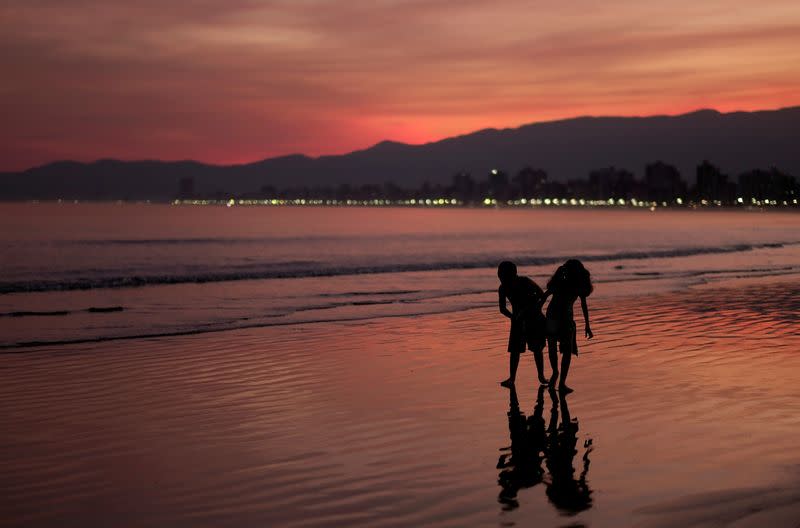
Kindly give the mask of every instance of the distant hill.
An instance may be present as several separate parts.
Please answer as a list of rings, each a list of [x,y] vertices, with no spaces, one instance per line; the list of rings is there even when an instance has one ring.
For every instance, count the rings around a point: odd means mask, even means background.
[[[488,129],[423,145],[414,145],[385,141],[367,149],[342,155],[313,158],[301,155],[278,157],[243,165],[219,166],[190,161],[169,162],[100,160],[92,163],[58,162],[16,173],[0,173],[0,199],[169,199],[177,195],[180,178],[192,177],[197,193],[221,192],[234,194],[257,191],[267,185],[278,187],[376,183],[392,182],[402,186],[417,187],[424,182],[447,183],[457,171],[468,171],[481,180],[492,167],[512,173],[527,165],[547,170],[551,179],[559,181],[586,177],[591,169],[609,166],[625,168],[641,176],[646,163],[661,160],[677,166],[687,181],[693,182],[695,166],[706,158],[734,177],[745,170],[774,167],[800,177],[800,106],[777,110],[727,113],[705,110],[674,116],[632,117],[586,117],[531,124],[512,129]]]

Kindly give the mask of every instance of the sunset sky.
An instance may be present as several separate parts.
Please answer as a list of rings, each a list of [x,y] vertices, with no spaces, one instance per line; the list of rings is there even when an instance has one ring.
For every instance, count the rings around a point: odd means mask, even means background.
[[[800,2],[796,0],[675,0],[671,2],[643,2],[639,0],[572,1],[380,0],[225,0],[130,0],[8,0],[0,4],[0,112],[0,170],[16,170],[58,159],[123,158],[195,159],[219,163],[244,162],[287,153],[330,154],[364,148],[384,139],[420,143],[488,127],[504,127],[579,115],[642,115],[683,112],[707,106],[721,110],[778,108],[800,104]]]

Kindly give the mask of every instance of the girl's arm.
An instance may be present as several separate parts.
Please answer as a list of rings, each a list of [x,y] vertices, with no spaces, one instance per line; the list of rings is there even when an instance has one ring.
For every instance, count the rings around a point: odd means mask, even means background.
[[[593,337],[593,333],[590,327],[588,307],[586,299],[584,296],[581,296],[581,305],[585,323],[585,334],[586,338],[590,339]]]
[[[549,296],[553,294],[552,293],[549,289],[547,290],[546,290],[542,296],[540,301],[539,302],[539,307],[541,310],[541,308],[544,304]]]
[[[498,298],[499,309],[502,314],[508,318],[512,318],[512,313],[507,309],[506,302],[506,298],[502,288],[498,289],[499,300]]]

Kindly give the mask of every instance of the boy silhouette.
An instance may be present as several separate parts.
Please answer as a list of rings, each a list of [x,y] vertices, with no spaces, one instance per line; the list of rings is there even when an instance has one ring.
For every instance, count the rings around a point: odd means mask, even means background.
[[[514,385],[520,354],[524,352],[527,346],[533,353],[539,380],[542,385],[548,384],[548,380],[544,377],[543,366],[543,351],[546,339],[545,334],[545,319],[541,312],[541,305],[544,299],[544,292],[534,281],[527,277],[517,275],[517,269],[515,264],[509,261],[500,262],[497,271],[501,284],[498,290],[500,312],[511,320],[511,325],[508,346],[508,351],[510,355],[509,372],[509,378],[500,383],[505,387],[510,387]],[[513,312],[508,310],[506,300],[510,301]]]

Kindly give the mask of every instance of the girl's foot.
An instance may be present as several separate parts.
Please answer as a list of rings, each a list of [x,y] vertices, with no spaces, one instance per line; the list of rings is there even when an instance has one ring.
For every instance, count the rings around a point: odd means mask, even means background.
[[[545,386],[549,384],[549,380],[548,380],[543,376],[539,376],[539,379],[540,385]]]
[[[558,379],[559,372],[557,371],[553,371],[553,373],[550,378],[549,383],[550,386],[553,387],[555,386]]]
[[[513,386],[514,384],[514,380],[510,378],[500,382],[500,384],[501,386],[509,388]]]
[[[559,387],[559,391],[564,394],[567,394],[573,392],[573,389],[567,386],[562,382]]]

